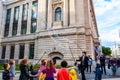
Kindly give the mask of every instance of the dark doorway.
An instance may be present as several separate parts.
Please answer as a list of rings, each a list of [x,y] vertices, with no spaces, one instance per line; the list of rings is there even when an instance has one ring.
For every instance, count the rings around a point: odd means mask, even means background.
[[[53,60],[61,60],[61,58],[59,57],[54,57]]]

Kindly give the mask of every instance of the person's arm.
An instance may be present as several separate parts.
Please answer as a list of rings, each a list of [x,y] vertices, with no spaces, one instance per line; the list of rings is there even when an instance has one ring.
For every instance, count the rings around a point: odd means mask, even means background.
[[[34,76],[40,76],[41,70],[39,67],[38,73]]]

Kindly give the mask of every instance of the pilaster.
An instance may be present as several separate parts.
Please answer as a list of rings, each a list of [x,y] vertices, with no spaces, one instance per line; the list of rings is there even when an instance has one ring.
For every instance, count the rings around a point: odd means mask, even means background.
[[[6,50],[5,55],[5,59],[8,59],[9,61],[10,57],[10,45],[8,45],[10,44],[6,45]]]
[[[18,36],[21,35],[21,28],[22,16],[23,5],[20,5],[19,10],[19,14],[18,23],[18,27],[17,34]]]
[[[70,6],[70,13],[69,11],[70,15],[70,27],[73,27],[74,26],[76,21],[75,18],[75,0],[68,0],[70,1],[69,5],[70,3],[69,8]]]
[[[52,0],[48,0],[48,11],[47,16],[48,14],[47,18],[48,16],[48,20],[46,28],[51,28],[52,26],[52,21],[53,23],[52,17],[53,13],[52,8]]]
[[[37,20],[37,32],[39,32],[45,30],[46,24],[46,8],[47,10],[46,5],[49,5],[47,4],[46,4],[46,0],[38,0],[38,5],[39,3],[38,7],[38,11]],[[39,26],[38,27],[38,25],[39,25]]]
[[[1,25],[0,23],[1,27],[1,38],[4,37],[5,24],[6,20],[6,11],[7,13],[6,8],[7,7],[3,6],[3,10],[1,11],[2,13],[1,17],[2,15],[1,20]],[[3,14],[4,14],[4,15],[3,16]]]
[[[0,1],[0,28],[2,28],[2,21],[3,11],[2,13],[3,9],[2,1]],[[3,36],[1,35],[2,33],[2,29],[0,32],[0,38]]]
[[[25,43],[25,47],[24,58],[29,58],[29,44],[27,43]]]
[[[15,48],[14,59],[17,59],[15,60],[19,59],[19,44],[15,44]]]
[[[14,8],[11,8],[11,15],[10,20],[9,31],[9,35],[7,36],[11,37],[12,35],[13,24],[14,16]]]
[[[40,57],[38,53],[39,51],[38,52],[39,44],[38,38],[37,40],[35,40],[34,53],[34,59],[39,59],[39,57]]]
[[[76,0],[76,25],[79,26],[84,26],[85,24],[85,18],[84,15],[85,17],[84,8],[85,10],[84,4],[84,0]]]
[[[66,27],[68,26],[68,0],[64,0],[64,4],[63,11],[63,26]]]
[[[31,24],[31,17],[32,13],[31,15],[32,11],[31,7],[32,9],[31,5],[32,7],[32,2],[30,0],[29,5],[28,12],[27,25],[27,34],[30,34]]]

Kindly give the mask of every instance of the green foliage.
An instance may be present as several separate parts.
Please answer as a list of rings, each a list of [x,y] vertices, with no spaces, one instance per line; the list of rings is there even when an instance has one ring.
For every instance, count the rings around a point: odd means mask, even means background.
[[[38,70],[40,66],[40,64],[35,64],[37,65],[34,65],[33,69],[36,70],[37,69]]]
[[[21,65],[17,64],[16,65],[16,70],[19,71],[20,69],[19,65],[20,66]]]
[[[111,49],[108,47],[102,46],[102,51],[105,56],[111,56]]]
[[[33,69],[36,70],[38,70],[40,66],[40,64],[36,64],[38,65],[34,65]],[[19,71],[20,69],[20,65],[18,64],[16,64],[16,71]],[[0,64],[0,70],[4,70],[3,65],[4,64]],[[59,69],[62,67],[60,65],[56,65],[56,68]],[[67,66],[67,68],[73,67],[71,66]],[[30,65],[27,66],[30,67]]]
[[[4,70],[4,67],[3,66],[5,65],[1,64],[0,65],[0,70]]]

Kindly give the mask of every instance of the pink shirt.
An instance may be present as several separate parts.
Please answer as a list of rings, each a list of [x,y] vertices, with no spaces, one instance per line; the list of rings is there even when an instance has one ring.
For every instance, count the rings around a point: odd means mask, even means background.
[[[36,76],[40,76],[40,73],[47,68],[46,67],[45,65],[41,65],[37,74],[36,75]]]

